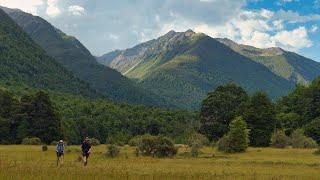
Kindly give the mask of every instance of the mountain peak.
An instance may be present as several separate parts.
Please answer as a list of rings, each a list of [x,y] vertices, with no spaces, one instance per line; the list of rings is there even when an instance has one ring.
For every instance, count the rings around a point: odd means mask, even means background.
[[[186,36],[191,36],[195,34],[196,34],[193,30],[189,29],[184,33]]]

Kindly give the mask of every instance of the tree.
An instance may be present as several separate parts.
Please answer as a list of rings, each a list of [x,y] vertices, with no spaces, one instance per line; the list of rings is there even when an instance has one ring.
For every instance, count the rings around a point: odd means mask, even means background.
[[[271,101],[268,97],[264,92],[256,92],[250,99],[245,108],[243,113],[243,117],[248,124],[249,130],[250,128],[250,144],[253,146],[269,146],[270,144],[270,140],[276,124],[275,123],[275,112],[274,107]]]
[[[305,134],[313,139],[319,144],[320,144],[320,118],[316,118],[305,126]]]
[[[249,130],[247,129],[247,125],[245,121],[244,121],[242,117],[237,117],[231,122],[229,128],[231,129],[230,130],[227,135],[222,138],[218,143],[218,149],[222,151],[224,151],[230,153],[242,152],[246,151],[247,148],[249,144]]]
[[[33,96],[24,96],[21,100],[22,108],[21,110],[24,115],[26,129],[28,130],[26,133],[27,136],[38,137],[45,143],[50,144],[54,140],[58,140],[61,136],[61,124],[60,119],[57,114],[53,106],[48,94],[42,91],[40,91]]]
[[[245,91],[245,90],[238,86],[234,84],[229,84],[224,86],[220,86],[213,92],[209,93],[207,98],[203,102],[202,104],[200,117],[201,119],[201,125],[200,132],[205,135],[210,141],[217,140],[223,136],[228,130],[229,123],[239,114],[239,110],[242,104],[243,104],[248,100],[248,96]]]
[[[282,113],[284,112],[277,114],[275,118],[276,120],[276,124],[277,128],[281,129],[285,129],[284,130],[286,134],[286,135],[290,136],[294,130],[300,127],[299,123],[301,116],[300,118],[299,114],[291,112],[289,113]]]

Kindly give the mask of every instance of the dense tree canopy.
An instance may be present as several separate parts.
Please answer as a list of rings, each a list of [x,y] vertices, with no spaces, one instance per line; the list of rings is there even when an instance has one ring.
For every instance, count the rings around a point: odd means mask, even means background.
[[[261,92],[256,92],[258,93],[253,94],[243,111],[243,117],[248,124],[248,128],[250,129],[250,144],[253,146],[269,146],[270,142],[270,139],[275,127],[275,112],[273,103],[271,101],[265,93]]]
[[[220,86],[213,92],[209,93],[207,98],[203,101],[201,109],[201,132],[207,136],[211,140],[216,140],[223,136],[228,130],[228,126],[232,119],[233,119],[237,116],[242,105],[248,100],[248,96],[245,91],[245,90],[238,86],[234,84],[228,84],[224,86]]]

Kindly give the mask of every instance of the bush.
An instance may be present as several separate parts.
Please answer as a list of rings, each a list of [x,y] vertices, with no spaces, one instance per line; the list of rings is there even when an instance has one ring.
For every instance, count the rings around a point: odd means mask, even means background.
[[[174,146],[173,142],[169,139],[165,137],[154,136],[148,135],[146,135],[142,137],[142,138],[138,148],[142,155],[148,156],[167,157],[171,157],[177,154],[177,150]]]
[[[247,129],[247,125],[245,121],[241,117],[237,117],[230,123],[229,130],[228,134],[221,138],[218,143],[218,149],[219,151],[223,151],[229,153],[233,153],[242,152],[246,151],[247,148],[249,143],[249,130]]]
[[[201,134],[193,134],[188,140],[188,146],[191,147],[191,156],[194,157],[198,157],[199,152],[201,148],[205,145],[209,145],[209,141],[207,137]]]
[[[40,139],[41,138],[34,137],[32,138],[25,138],[23,139],[21,144],[26,145],[41,145],[42,143]]]
[[[315,148],[317,147],[317,143],[312,138],[304,136],[304,131],[301,129],[296,129],[292,134],[291,139],[292,147],[295,148]]]
[[[306,148],[317,148],[318,146],[317,142],[311,138],[310,137],[306,137],[306,138],[304,146]]]
[[[116,145],[112,144],[110,145],[108,145],[107,148],[107,155],[108,157],[112,157],[113,158],[118,156],[120,152],[120,150]]]
[[[271,146],[277,148],[284,148],[288,146],[289,144],[289,138],[288,138],[283,130],[278,130],[274,132],[271,138]]]
[[[139,142],[140,143],[143,136],[139,135],[137,136],[136,136],[130,139],[130,142],[129,140],[128,145],[134,147],[135,146],[139,146]]]
[[[91,145],[94,146],[100,145],[101,144],[99,140],[94,138],[92,138],[89,140]]]
[[[48,149],[47,145],[43,145],[42,147],[42,151],[47,151]]]
[[[156,148],[156,156],[159,157],[172,157],[176,155],[177,154],[177,150],[174,145],[174,143],[168,138],[164,137],[160,137],[157,139]]]

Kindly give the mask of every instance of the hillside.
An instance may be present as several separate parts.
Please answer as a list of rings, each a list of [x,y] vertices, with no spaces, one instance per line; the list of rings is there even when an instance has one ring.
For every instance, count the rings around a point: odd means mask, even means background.
[[[80,80],[50,57],[19,27],[4,11],[0,9],[0,83],[10,86],[16,85],[30,87],[49,89],[57,91],[81,95],[87,97],[102,97],[94,90],[90,89],[88,84]]]
[[[161,106],[170,106],[162,101],[163,100],[144,89],[138,86],[132,81],[111,68],[99,64],[96,60],[86,48],[86,47],[79,42],[75,37],[69,36],[53,26],[42,18],[18,10],[3,8],[16,23],[39,45],[52,57],[59,63],[72,72],[81,79],[89,84],[100,93],[108,97],[109,99],[120,102],[125,102]]]
[[[171,31],[165,35],[157,39],[146,42],[129,49],[118,52],[118,55],[114,57],[115,52],[106,55],[104,61],[100,59],[100,63],[108,62],[109,66],[116,69],[128,77],[134,79],[140,84],[152,90],[157,94],[171,100],[177,105],[184,108],[195,108],[199,107],[200,101],[208,92],[214,89],[219,85],[230,82],[234,82],[243,87],[250,93],[260,90],[266,91],[273,99],[286,94],[294,87],[294,83],[274,73],[266,67],[239,53],[222,43],[202,33],[197,33],[190,30],[184,32],[177,32]]]
[[[273,48],[261,49],[250,46],[238,44],[228,39],[217,39],[218,41],[223,43],[231,48],[235,51],[261,64],[265,66],[273,72],[278,75],[294,83],[304,84],[308,84],[318,76],[320,75],[320,63],[319,63],[295,53],[286,51],[280,48]]]

